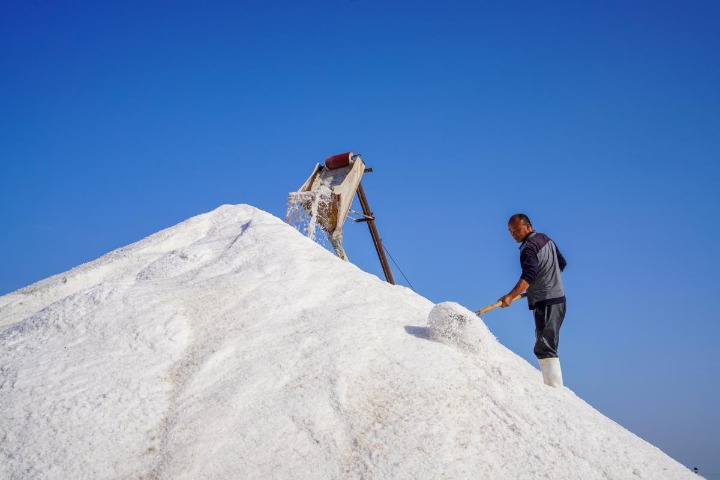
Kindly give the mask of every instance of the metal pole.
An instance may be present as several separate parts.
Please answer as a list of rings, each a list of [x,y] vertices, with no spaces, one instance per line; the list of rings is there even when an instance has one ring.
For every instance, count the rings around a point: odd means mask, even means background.
[[[358,184],[357,194],[364,214],[368,220],[368,225],[372,239],[379,257],[382,268],[388,283],[395,285],[395,282],[382,246],[382,241],[377,230],[374,220],[374,217],[371,211],[361,183]]]

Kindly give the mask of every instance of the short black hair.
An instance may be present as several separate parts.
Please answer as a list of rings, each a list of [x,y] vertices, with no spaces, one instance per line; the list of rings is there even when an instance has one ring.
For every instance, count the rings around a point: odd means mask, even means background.
[[[532,224],[528,216],[522,213],[518,213],[513,215],[512,215],[508,221],[508,225],[509,224],[516,220],[519,220],[521,224],[526,224],[532,227]]]

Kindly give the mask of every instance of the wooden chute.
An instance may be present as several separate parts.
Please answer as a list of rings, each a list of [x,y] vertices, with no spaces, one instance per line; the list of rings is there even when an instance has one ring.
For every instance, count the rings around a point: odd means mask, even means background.
[[[293,196],[299,200],[304,210],[316,220],[317,224],[327,235],[338,257],[348,260],[342,245],[342,228],[365,170],[365,165],[360,156],[349,153],[328,157],[324,166],[317,164],[310,176]]]
[[[355,194],[357,194],[363,211],[362,218],[353,220],[367,222],[386,277],[387,281],[395,284],[374,221],[374,217],[367,202],[361,182],[363,174],[372,169],[367,169],[361,157],[351,152],[347,152],[329,157],[325,161],[324,165],[316,164],[311,175],[303,184],[298,191],[289,194],[288,209],[288,218],[291,218],[291,210],[299,205],[310,219],[307,234],[314,239],[316,225],[325,232],[337,256],[344,260],[349,261],[343,246],[343,236],[342,229],[351,207]]]

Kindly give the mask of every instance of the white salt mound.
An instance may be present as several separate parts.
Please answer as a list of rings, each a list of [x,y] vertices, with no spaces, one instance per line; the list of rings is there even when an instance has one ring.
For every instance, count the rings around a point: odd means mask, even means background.
[[[477,351],[487,348],[488,344],[497,341],[479,317],[458,303],[452,302],[441,302],[432,308],[428,316],[428,324],[429,336],[433,339],[444,343],[456,345],[466,350]]]
[[[479,317],[455,303],[435,304],[404,287],[391,285],[339,259],[279,219],[248,205],[222,206],[90,262],[0,298],[0,480],[90,479],[97,480],[293,479],[622,480],[697,480],[697,475],[603,415],[566,389],[546,388],[539,371],[495,340]]]

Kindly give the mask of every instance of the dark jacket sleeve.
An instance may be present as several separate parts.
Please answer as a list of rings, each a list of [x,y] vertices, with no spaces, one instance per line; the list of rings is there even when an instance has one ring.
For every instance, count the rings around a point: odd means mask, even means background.
[[[533,245],[528,245],[521,251],[520,260],[522,273],[520,278],[531,284],[535,281],[538,270],[538,263],[537,252]]]
[[[556,244],[555,247],[558,259],[559,267],[561,272],[564,271],[564,270],[567,265],[567,263],[564,257],[561,253]]]

